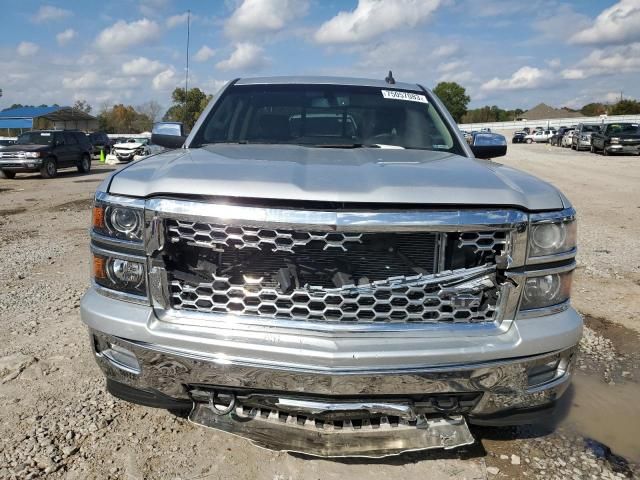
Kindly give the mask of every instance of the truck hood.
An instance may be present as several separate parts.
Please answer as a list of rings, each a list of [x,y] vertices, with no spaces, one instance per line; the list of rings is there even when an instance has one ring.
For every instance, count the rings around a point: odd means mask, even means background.
[[[289,145],[225,145],[221,144],[192,149],[180,149],[148,157],[125,168],[113,176],[109,187],[109,193],[140,197],[193,195],[334,202],[409,204],[420,205],[513,206],[529,210],[548,210],[565,208],[569,203],[555,187],[528,174],[497,163],[436,151],[374,148],[342,149],[313,148]]]
[[[4,152],[28,152],[41,151],[49,149],[51,145],[27,144],[23,144],[19,145],[12,145],[3,147],[2,150]]]
[[[113,145],[113,148],[122,149],[127,149],[127,150],[139,148],[143,146],[143,144],[138,142],[126,142],[124,143],[118,143]]]

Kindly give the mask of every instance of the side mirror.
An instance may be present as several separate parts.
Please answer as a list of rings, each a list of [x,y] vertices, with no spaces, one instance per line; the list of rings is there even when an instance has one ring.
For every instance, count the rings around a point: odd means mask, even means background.
[[[152,143],[170,149],[176,149],[182,147],[187,137],[184,133],[184,127],[182,123],[176,122],[159,122],[153,125],[151,140]]]
[[[476,158],[485,159],[495,158],[506,155],[507,151],[507,144],[506,139],[503,135],[492,133],[479,133],[474,135],[473,139],[471,143],[471,148]]]

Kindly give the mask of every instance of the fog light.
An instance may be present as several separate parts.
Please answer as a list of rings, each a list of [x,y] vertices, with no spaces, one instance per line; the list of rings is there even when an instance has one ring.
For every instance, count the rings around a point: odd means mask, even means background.
[[[109,360],[112,365],[130,373],[139,374],[141,369],[137,358],[133,352],[119,345],[108,343],[109,347],[99,352],[103,356]]]

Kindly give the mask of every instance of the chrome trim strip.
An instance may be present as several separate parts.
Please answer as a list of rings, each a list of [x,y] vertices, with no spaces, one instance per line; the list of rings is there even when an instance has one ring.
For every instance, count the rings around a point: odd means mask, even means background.
[[[92,244],[90,247],[91,252],[99,255],[118,258],[122,259],[141,263],[145,264],[146,269],[146,256],[141,256],[105,249]]]
[[[524,277],[534,277],[552,274],[563,273],[570,271],[575,270],[577,263],[573,261],[564,265],[546,268],[540,268],[532,269],[528,268],[520,271],[506,271],[505,274],[507,277],[516,279],[516,281],[520,280]]]
[[[536,265],[540,264],[557,262],[562,261],[569,260],[575,258],[577,254],[577,247],[575,247],[569,251],[561,253],[550,255],[541,256],[535,257],[529,257],[527,261],[527,265]]]
[[[219,365],[253,368],[260,368],[292,374],[301,374],[364,375],[391,374],[395,375],[425,373],[460,372],[507,366],[525,362],[529,363],[559,354],[568,349],[564,349],[541,353],[537,355],[525,357],[508,358],[474,363],[456,364],[429,365],[416,367],[369,368],[371,367],[349,368],[318,367],[313,368],[287,363],[265,362],[257,358],[248,359],[220,354],[207,354],[146,343],[129,340],[100,333],[100,335],[119,341],[125,348],[138,347],[151,352],[172,355],[190,360],[210,362]],[[141,355],[134,351],[139,360]],[[511,387],[518,388],[517,384]]]
[[[97,191],[95,195],[95,201],[106,203],[113,205],[126,206],[131,207],[135,207],[143,209],[145,206],[145,200],[141,198],[137,198],[121,196],[111,195],[105,192]]]
[[[189,220],[197,217],[198,221],[231,224],[241,223],[248,226],[310,227],[314,229],[341,231],[373,232],[378,231],[412,231],[457,232],[485,230],[512,230],[519,224],[528,222],[527,214],[518,210],[417,210],[372,212],[346,211],[325,211],[267,208],[221,204],[159,198],[147,200],[146,209],[154,212],[162,218],[172,218]]]
[[[140,250],[144,255],[144,245],[142,241],[132,241],[126,240],[110,237],[100,234],[96,232],[91,228],[89,233],[92,241],[107,245],[111,247],[122,248],[126,248],[134,250]]]
[[[571,207],[563,210],[550,212],[534,213],[530,215],[530,220],[532,224],[544,223],[565,222],[572,221],[576,219],[576,213],[575,208]]]
[[[528,319],[560,313],[567,310],[570,306],[570,301],[569,299],[561,303],[546,307],[524,310],[519,310],[516,317],[516,320]]]
[[[107,288],[102,286],[98,284],[92,279],[91,285],[96,291],[106,297],[138,304],[149,306],[150,304],[149,300],[147,296],[142,296],[119,291]]]
[[[118,368],[123,371],[134,375],[139,375],[141,372],[141,370],[129,366],[117,360],[110,354],[108,350],[105,350],[94,354],[99,358],[105,358],[109,362],[116,368]]]

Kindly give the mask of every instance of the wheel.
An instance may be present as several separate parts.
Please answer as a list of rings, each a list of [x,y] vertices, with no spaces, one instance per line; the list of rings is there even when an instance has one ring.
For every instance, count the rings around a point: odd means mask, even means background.
[[[11,179],[15,178],[16,172],[0,170],[0,178],[7,179]]]
[[[526,143],[529,144],[533,143],[532,142],[532,139],[526,139]]]
[[[602,152],[603,155],[605,156],[609,156],[609,153],[607,149],[605,148],[607,147],[603,147]]]
[[[91,161],[90,156],[85,154],[78,165],[77,168],[80,173],[87,173],[90,171],[91,165]]]
[[[571,146],[572,151],[573,150],[577,150],[576,146],[573,144]]]
[[[592,153],[596,153],[596,150],[593,144],[591,144],[590,148],[590,152]]]
[[[41,174],[42,178],[54,178],[57,174],[57,168],[56,161],[52,158],[49,157],[44,159],[41,169]]]

